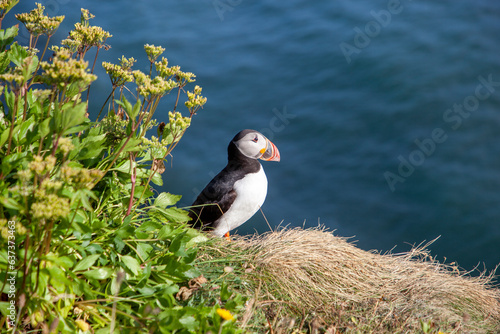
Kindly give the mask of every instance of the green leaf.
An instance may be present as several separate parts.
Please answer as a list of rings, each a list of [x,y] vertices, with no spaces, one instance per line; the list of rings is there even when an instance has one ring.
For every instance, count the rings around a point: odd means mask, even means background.
[[[2,159],[1,164],[1,169],[3,174],[5,175],[9,174],[12,170],[17,169],[24,169],[22,165],[26,158],[30,152],[26,151],[23,152],[10,154]]]
[[[95,279],[100,280],[109,278],[112,274],[114,269],[106,267],[96,269],[83,272],[84,276],[91,279]]]
[[[149,245],[151,244],[144,243],[140,242],[142,243],[138,243],[137,247],[137,251],[140,256],[143,260],[147,260],[149,256],[149,253],[153,250],[153,246]]]
[[[140,225],[137,229],[138,230],[147,232],[156,230],[160,229],[163,225],[160,223],[150,220],[148,220]]]
[[[151,180],[154,184],[159,186],[163,186],[163,179],[161,174],[159,173],[155,173],[152,178]]]
[[[62,109],[62,126],[63,130],[68,130],[72,127],[80,124],[85,121],[85,115],[87,111],[87,104],[82,102],[73,107],[73,101],[64,105]]]
[[[11,307],[11,303],[7,301],[3,302],[0,302],[0,313],[4,315],[4,317],[8,317],[6,316],[10,315],[10,310],[7,308]],[[13,308],[17,310],[17,306],[13,306],[15,307]]]
[[[74,272],[88,269],[89,268],[93,265],[100,256],[100,254],[92,254],[94,255],[90,255],[84,258],[79,262],[76,265],[73,269]]]
[[[2,147],[7,141],[9,137],[10,131],[7,129],[3,131],[0,135],[0,147]]]
[[[116,248],[117,251],[120,252],[122,251],[126,244],[123,241],[119,236],[116,236],[113,240],[115,244]]]
[[[42,138],[47,136],[50,132],[50,126],[51,118],[48,118],[41,122],[38,127],[39,131],[39,133]]]
[[[4,94],[6,103],[10,111],[11,110],[15,110],[15,94],[12,92],[7,90],[7,88],[6,86]]]
[[[8,51],[4,51],[0,53],[0,73],[4,73],[10,63],[10,59],[8,57]],[[0,49],[2,48],[1,44],[1,40],[0,43]],[[1,30],[0,33],[1,35]]]
[[[21,67],[22,67],[23,60],[28,56],[28,51],[17,43],[18,42],[16,42],[11,45],[9,54],[9,58],[16,66]],[[17,32],[16,30],[16,34],[17,36]]]
[[[198,328],[199,324],[199,323],[193,316],[189,315],[188,316],[184,316],[179,319],[179,323],[180,323],[188,330],[193,331]]]
[[[137,101],[131,111],[131,118],[135,119],[135,117],[139,114],[141,107],[141,103],[140,99],[137,99]]]
[[[169,247],[169,250],[177,256],[182,256],[186,255],[185,250],[185,245],[186,241],[184,237],[186,236],[187,230],[183,232],[178,234],[172,241]]]
[[[23,143],[26,139],[26,135],[28,131],[28,130],[32,130],[35,125],[35,117],[33,116],[26,120],[25,120],[17,130],[15,135],[16,137],[17,143],[18,145]]]
[[[63,268],[67,269],[71,268],[74,264],[73,260],[67,256],[62,256],[54,254],[47,254],[46,259],[47,257],[47,260],[52,262],[59,266],[63,267]]]
[[[129,224],[124,224],[123,226],[118,229],[116,233],[117,237],[124,239],[128,238],[132,235],[134,234],[135,228],[135,227]]]
[[[1,196],[0,197],[0,203],[2,203],[5,208],[16,210],[20,213],[23,213],[24,215],[24,207],[15,200],[12,198],[8,198]]]
[[[152,207],[151,210],[161,213],[161,214],[164,218],[170,222],[186,222],[190,220],[190,218],[187,211],[174,207],[164,209],[157,207]]]
[[[142,144],[142,139],[137,139],[131,138],[133,139],[130,139],[126,146],[125,145],[124,151],[135,152],[135,151],[139,151],[140,149],[139,145]]]
[[[229,299],[233,294],[233,292],[229,290],[229,286],[224,282],[222,282],[221,286],[220,297],[222,301],[225,301]]]
[[[158,239],[163,240],[170,238],[172,235],[173,228],[169,225],[164,225],[160,230],[158,233]]]
[[[180,195],[175,195],[165,192],[161,192],[157,197],[154,202],[154,205],[161,208],[165,209],[168,206],[174,205],[175,204],[180,200],[182,196]]]
[[[186,244],[186,248],[190,248],[194,246],[199,243],[204,243],[208,241],[209,239],[204,235],[197,231],[194,231],[199,234],[198,235],[189,240]]]
[[[122,100],[115,100],[116,103],[124,108],[126,113],[130,116],[131,116],[132,112],[132,106],[130,102],[126,99],[124,95],[122,95]]]
[[[125,160],[125,161],[121,163],[116,167],[110,169],[116,171],[117,171],[128,174],[131,174],[131,167],[130,160]],[[135,162],[134,163],[135,165]]]
[[[156,291],[155,289],[149,286],[145,286],[144,288],[138,288],[137,290],[144,296],[148,296],[153,295]]]
[[[118,284],[118,277],[116,276],[111,280],[110,290],[113,295],[117,295],[119,292],[121,284]]]
[[[134,258],[130,256],[126,255],[121,257],[121,260],[125,265],[134,275],[138,275],[138,274],[141,269],[139,262]]]

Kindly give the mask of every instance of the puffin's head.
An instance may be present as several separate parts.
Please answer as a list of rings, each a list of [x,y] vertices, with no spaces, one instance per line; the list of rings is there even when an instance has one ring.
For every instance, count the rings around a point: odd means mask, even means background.
[[[245,129],[241,131],[234,137],[232,141],[241,153],[245,156],[249,158],[257,159],[261,159],[267,161],[280,161],[280,154],[276,146],[262,134],[254,130]]]

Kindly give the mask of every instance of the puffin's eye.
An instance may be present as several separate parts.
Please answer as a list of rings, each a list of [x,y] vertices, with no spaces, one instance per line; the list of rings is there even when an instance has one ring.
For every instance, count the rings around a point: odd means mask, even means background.
[[[258,136],[256,136],[251,140],[256,143],[258,142]]]

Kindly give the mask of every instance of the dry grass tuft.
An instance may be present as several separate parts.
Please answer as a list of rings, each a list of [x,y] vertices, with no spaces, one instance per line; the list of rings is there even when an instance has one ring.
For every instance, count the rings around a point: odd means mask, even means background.
[[[239,237],[233,242],[219,241],[209,254],[213,257],[226,257],[235,266],[241,265],[241,276],[250,283],[251,302],[243,321],[246,326],[258,310],[264,310],[273,332],[279,332],[281,322],[290,322],[290,317],[297,319],[293,326],[300,328],[308,324],[310,332],[321,328],[329,333],[357,331],[368,332],[397,332],[420,331],[423,323],[429,328],[429,333],[438,331],[455,332],[472,331],[476,333],[500,331],[500,290],[492,285],[492,276],[483,274],[478,277],[471,277],[454,266],[442,264],[431,257],[425,247],[418,247],[407,253],[383,255],[365,251],[321,228],[311,229],[285,229],[251,237]]]

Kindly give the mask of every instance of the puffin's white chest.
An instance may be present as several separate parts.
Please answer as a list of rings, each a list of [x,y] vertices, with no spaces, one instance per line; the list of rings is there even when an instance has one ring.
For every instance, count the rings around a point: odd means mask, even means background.
[[[216,221],[213,233],[218,236],[222,236],[231,230],[243,224],[257,212],[264,202],[267,194],[267,179],[264,171],[261,165],[259,172],[248,174],[243,178],[235,182],[233,190],[234,189],[237,195],[229,210],[220,218]]]

